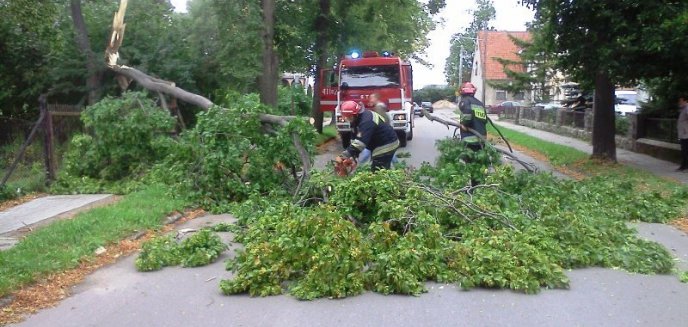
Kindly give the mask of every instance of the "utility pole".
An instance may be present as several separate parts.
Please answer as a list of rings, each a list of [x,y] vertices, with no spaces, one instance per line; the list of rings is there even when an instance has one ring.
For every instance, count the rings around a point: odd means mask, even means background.
[[[463,58],[464,48],[463,43],[460,44],[459,63],[459,69],[457,83],[460,86],[462,82],[463,62]]]

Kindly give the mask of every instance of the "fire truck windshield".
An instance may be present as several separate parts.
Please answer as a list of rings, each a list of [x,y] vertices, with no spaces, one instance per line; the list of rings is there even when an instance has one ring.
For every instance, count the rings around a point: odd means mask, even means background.
[[[357,88],[369,88],[392,87],[399,87],[400,83],[399,65],[385,65],[383,66],[363,66],[347,67],[341,71],[341,83],[342,87]]]

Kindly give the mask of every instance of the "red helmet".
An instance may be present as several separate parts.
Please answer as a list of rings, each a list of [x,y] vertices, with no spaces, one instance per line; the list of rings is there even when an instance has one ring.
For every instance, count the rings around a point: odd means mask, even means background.
[[[469,82],[464,82],[460,88],[460,94],[463,95],[471,94],[471,95],[475,94],[476,90],[476,88],[473,84]]]
[[[352,116],[357,115],[361,112],[361,108],[362,109],[360,105],[354,101],[346,101],[341,104],[341,114],[344,116]]]

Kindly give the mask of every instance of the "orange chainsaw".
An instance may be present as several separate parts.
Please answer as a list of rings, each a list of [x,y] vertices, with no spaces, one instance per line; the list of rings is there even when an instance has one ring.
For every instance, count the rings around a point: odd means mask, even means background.
[[[337,157],[335,160],[334,168],[336,175],[342,177],[350,175],[355,169],[357,165],[356,161],[352,158]]]

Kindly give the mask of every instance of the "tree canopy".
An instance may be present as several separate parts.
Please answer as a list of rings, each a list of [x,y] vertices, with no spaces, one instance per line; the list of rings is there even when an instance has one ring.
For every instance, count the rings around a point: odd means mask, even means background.
[[[451,41],[450,53],[446,60],[445,69],[444,73],[447,81],[450,85],[456,85],[460,83],[459,78],[459,60],[462,47],[464,52],[463,61],[463,73],[461,77],[462,82],[470,80],[470,73],[472,69],[477,33],[482,30],[495,30],[491,23],[496,18],[496,12],[492,0],[477,0],[476,5],[477,9],[467,11],[472,14],[473,18],[470,24],[463,32],[459,32],[453,35]]]
[[[546,50],[556,54],[558,67],[581,83],[595,86],[593,141],[593,157],[616,160],[614,136],[614,90],[616,86],[637,85],[641,80],[678,75],[687,62],[685,45],[680,44],[685,38],[685,24],[679,28],[680,22],[685,22],[688,9],[688,2],[673,0],[649,1],[618,0],[610,1],[588,0],[569,1],[547,0],[523,0],[524,4],[535,10],[537,32],[545,36],[542,40]]]
[[[112,14],[117,9],[117,2],[97,2],[74,0],[35,1],[19,0],[2,0],[0,4],[0,99],[3,115],[34,119],[37,115],[37,97],[47,92],[52,100],[67,103],[84,103],[90,89],[97,88],[100,96],[119,94],[122,90],[115,80],[115,74],[106,70],[100,59],[109,31]],[[184,89],[210,97],[221,96],[229,90],[245,93],[258,91],[258,77],[262,70],[261,53],[262,17],[261,0],[188,0],[188,13],[174,13],[168,0],[130,1],[126,19],[127,39],[120,51],[122,63],[142,70],[162,79],[172,81]],[[444,0],[421,1],[415,0],[384,1],[338,0],[275,0],[274,48],[276,53],[279,72],[297,72],[313,74],[318,63],[317,34],[321,31],[329,45],[324,54],[328,64],[333,64],[336,58],[352,49],[391,50],[404,57],[421,57],[428,44],[427,33],[435,27],[432,18],[445,4]],[[75,27],[75,9],[81,12],[82,26]],[[85,65],[90,54],[97,63],[96,67]],[[98,81],[87,87],[86,80],[95,76]],[[324,17],[321,29],[316,28],[316,20]],[[78,37],[87,35],[86,42]]]

